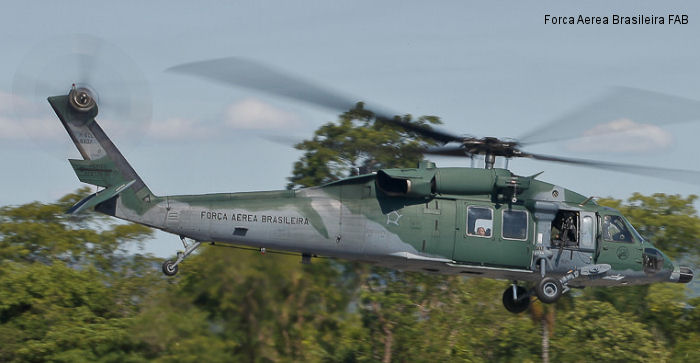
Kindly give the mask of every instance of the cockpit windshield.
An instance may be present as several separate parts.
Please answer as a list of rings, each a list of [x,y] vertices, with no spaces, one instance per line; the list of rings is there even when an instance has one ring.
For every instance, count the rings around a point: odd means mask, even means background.
[[[624,242],[633,242],[630,230],[634,231],[636,237],[639,234],[625,221],[623,217],[614,215],[607,215],[603,217],[602,230],[604,239],[609,241]]]
[[[641,242],[644,242],[645,240],[638,232],[631,223],[628,222],[630,221],[626,221],[629,228],[634,235],[637,240]]]

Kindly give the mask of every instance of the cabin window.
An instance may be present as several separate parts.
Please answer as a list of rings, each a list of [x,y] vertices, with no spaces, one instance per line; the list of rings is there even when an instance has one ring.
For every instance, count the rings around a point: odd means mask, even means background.
[[[503,210],[503,214],[502,235],[504,239],[526,240],[528,233],[528,215],[526,211],[512,210]]]
[[[467,234],[471,236],[486,237],[492,237],[493,221],[493,213],[492,209],[485,207],[469,206],[467,209]]]
[[[613,215],[603,216],[603,223],[602,230],[604,239],[608,241],[625,242],[632,242],[632,237],[622,217]]]

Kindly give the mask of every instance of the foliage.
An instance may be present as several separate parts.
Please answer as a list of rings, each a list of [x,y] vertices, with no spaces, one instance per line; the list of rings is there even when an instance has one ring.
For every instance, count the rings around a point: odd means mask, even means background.
[[[552,337],[552,349],[554,361],[580,361],[582,356],[589,361],[620,362],[636,362],[663,361],[668,359],[668,355],[661,342],[655,339],[643,324],[635,319],[633,315],[619,312],[609,303],[601,302],[590,302],[586,304],[579,304],[575,310],[567,313],[560,317],[556,333]]]
[[[364,109],[361,102],[355,108],[341,115],[337,123],[327,123],[316,130],[312,139],[303,141],[294,147],[305,152],[302,158],[294,164],[293,174],[289,179],[289,188],[319,185],[348,176],[351,171],[357,168],[364,172],[374,171],[386,167],[400,168],[405,167],[415,167],[422,157],[420,150],[427,145],[434,145],[433,141],[420,137],[413,132],[409,132],[386,123],[375,122],[373,113]],[[404,122],[427,127],[441,123],[436,116],[423,116],[414,121],[410,115],[396,117]]]
[[[152,235],[151,230],[141,226],[106,223],[102,217],[92,214],[77,218],[66,217],[62,212],[86,194],[88,190],[80,190],[53,204],[31,203],[15,207],[0,208],[0,324],[0,361],[128,361],[139,357],[134,352],[134,342],[127,332],[127,327],[131,324],[130,315],[138,310],[138,303],[154,280],[148,261],[140,256],[126,256],[121,252],[129,244],[142,241]]]
[[[89,193],[89,188],[83,188],[60,199],[57,203],[47,204],[36,202],[26,204],[20,207],[0,207],[0,259],[49,263],[53,260],[59,260],[69,264],[91,263],[104,270],[111,270],[119,252],[125,252],[130,243],[141,243],[154,235],[151,229],[141,225],[117,223],[101,215],[95,214],[72,216],[63,213]]]

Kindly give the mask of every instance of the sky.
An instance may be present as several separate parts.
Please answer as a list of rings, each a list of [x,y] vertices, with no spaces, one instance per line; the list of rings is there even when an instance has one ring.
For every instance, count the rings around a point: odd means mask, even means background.
[[[616,87],[632,87],[700,100],[700,45],[700,3],[689,1],[435,1],[136,1],[98,2],[70,1],[37,3],[0,0],[0,70],[0,205],[16,205],[33,201],[51,202],[81,186],[66,159],[80,158],[46,102],[44,91],[67,93],[72,79],[83,71],[62,45],[80,33],[103,40],[101,67],[93,66],[94,81],[103,106],[98,120],[151,190],[162,195],[284,189],[293,164],[301,154],[290,145],[311,135],[318,126],[336,119],[338,113],[245,89],[228,87],[164,71],[168,68],[186,62],[234,56],[255,60],[401,114],[440,116],[447,131],[478,136],[516,137],[566,115]],[[662,167],[700,170],[696,146],[700,122],[662,126],[641,125],[625,137],[597,140],[596,149],[586,142],[533,145],[532,152]],[[627,198],[632,192],[699,194],[698,185],[527,160],[512,160],[509,168],[520,176],[543,172],[541,179],[587,195]],[[687,25],[545,25],[546,16],[623,16],[687,14]],[[158,256],[171,256],[181,245],[176,237],[161,232],[145,248]],[[434,158],[439,166],[468,166],[470,161]],[[635,120],[621,119],[605,127],[625,127]],[[114,99],[127,100],[130,108],[125,112]],[[631,150],[623,145],[639,145]]]

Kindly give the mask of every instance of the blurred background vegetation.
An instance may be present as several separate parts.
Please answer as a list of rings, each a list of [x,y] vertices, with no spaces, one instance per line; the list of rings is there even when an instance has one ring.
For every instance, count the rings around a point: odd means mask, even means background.
[[[208,246],[189,257],[178,276],[166,279],[160,271],[160,259],[138,253],[138,246],[148,242],[154,232],[143,226],[119,223],[93,212],[77,217],[62,214],[89,191],[81,189],[54,202],[0,207],[0,362],[136,362],[147,361],[180,362],[281,362],[304,361],[354,362],[517,361],[603,361],[610,362],[661,361],[700,362],[700,292],[679,284],[573,290],[552,306],[534,302],[528,312],[513,316],[502,307],[501,296],[508,281],[402,272],[326,258],[315,259],[311,265],[300,264],[300,257]],[[416,146],[426,142],[409,133],[373,123],[371,116],[358,105],[335,122],[322,126],[311,139],[297,145],[304,153],[290,177],[290,186],[301,187],[341,178],[355,168],[372,169],[395,166],[413,166],[421,157]],[[641,233],[674,258],[695,264],[700,251],[700,219],[693,205],[696,196],[634,194],[626,200],[604,199],[598,202],[620,209]],[[413,123],[438,124],[437,117],[420,117]]]

